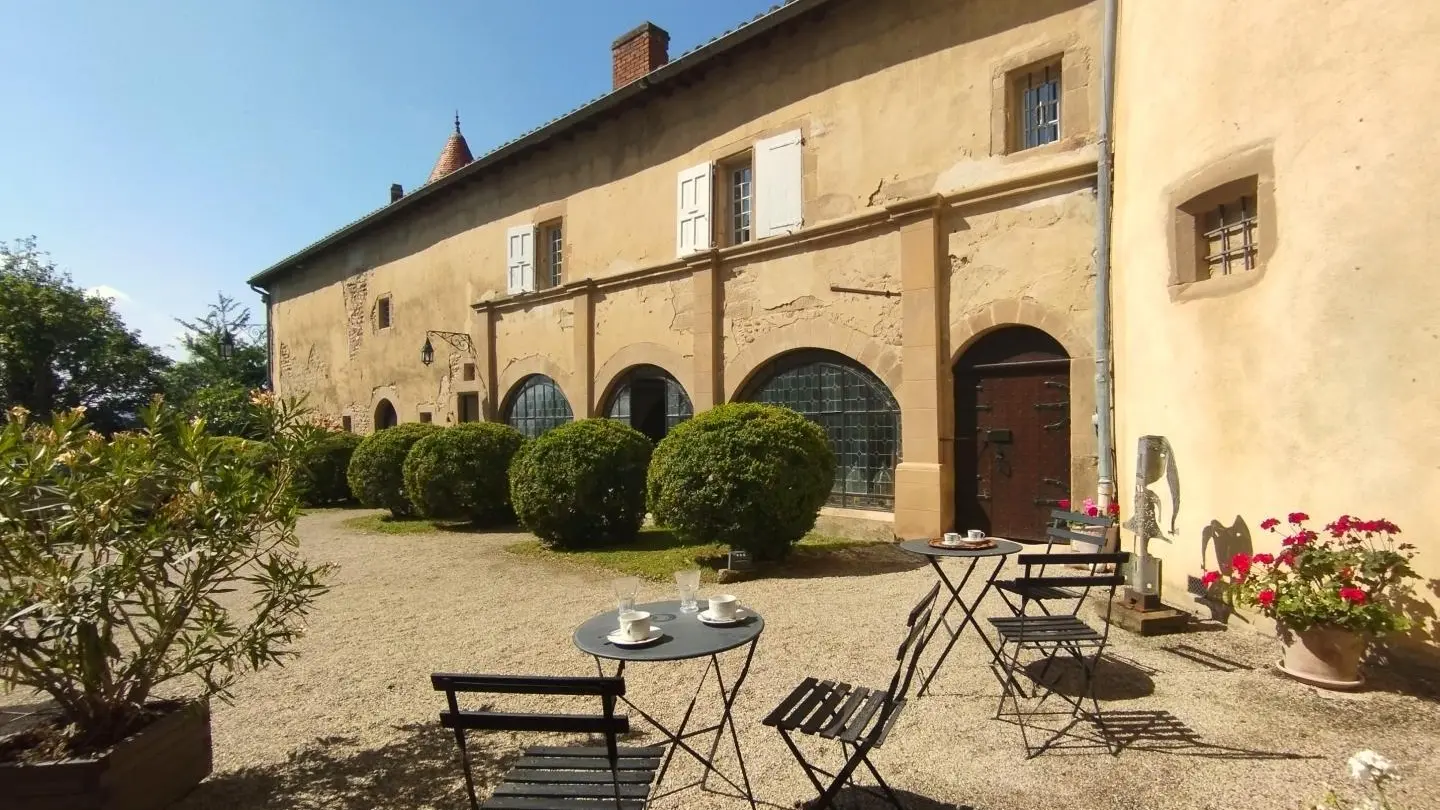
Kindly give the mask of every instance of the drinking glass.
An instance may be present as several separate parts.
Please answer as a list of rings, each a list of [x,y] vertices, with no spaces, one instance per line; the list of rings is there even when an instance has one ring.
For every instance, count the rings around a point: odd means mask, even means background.
[[[612,588],[617,604],[617,612],[621,613],[633,609],[640,582],[637,577],[623,577],[612,580]]]
[[[689,569],[675,572],[675,579],[677,583],[680,595],[680,609],[682,613],[691,613],[698,612],[697,592],[699,586],[701,573],[699,569]]]

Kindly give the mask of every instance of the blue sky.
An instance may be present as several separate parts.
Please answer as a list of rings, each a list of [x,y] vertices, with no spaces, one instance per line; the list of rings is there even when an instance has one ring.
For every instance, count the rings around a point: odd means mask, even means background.
[[[610,89],[610,42],[646,19],[670,31],[672,58],[766,9],[776,0],[249,0],[227,3],[198,0],[0,0],[6,33],[0,69],[0,241],[32,235],[82,286],[112,290],[123,317],[151,343],[169,349],[179,331],[173,317],[195,317],[223,290],[264,315],[245,278],[386,201],[392,181],[411,189],[423,183],[449,133],[458,107],[467,141],[478,155]]]

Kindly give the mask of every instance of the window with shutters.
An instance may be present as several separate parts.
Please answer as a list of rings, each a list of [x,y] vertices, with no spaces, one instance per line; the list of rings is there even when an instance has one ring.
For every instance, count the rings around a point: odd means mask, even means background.
[[[556,219],[539,226],[540,240],[539,244],[541,271],[540,275],[544,287],[549,288],[561,286],[563,282],[564,245],[562,220]]]
[[[534,225],[526,224],[509,228],[506,235],[507,277],[507,292],[512,295],[536,291],[535,254],[535,243],[536,229]]]
[[[744,244],[752,239],[752,222],[754,195],[753,167],[751,153],[747,152],[721,162],[716,174],[720,180],[718,192],[720,197],[716,209],[722,213],[717,219],[720,230],[717,241],[719,245],[726,246]]]
[[[680,172],[677,177],[677,214],[676,237],[677,256],[683,257],[701,250],[709,249],[712,243],[711,216],[712,205],[711,188],[712,165],[707,162]]]
[[[759,239],[791,233],[800,229],[803,224],[803,143],[802,132],[796,129],[757,141],[752,149],[754,186],[753,237]]]

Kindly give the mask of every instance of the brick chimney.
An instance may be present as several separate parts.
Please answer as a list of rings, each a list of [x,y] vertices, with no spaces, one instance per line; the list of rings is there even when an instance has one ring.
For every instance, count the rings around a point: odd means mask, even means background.
[[[390,202],[394,203],[400,200],[404,195],[404,193],[402,185],[398,183],[393,183],[390,188]]]
[[[616,39],[612,45],[612,68],[613,88],[617,89],[630,83],[668,63],[669,33],[652,23],[646,22]]]

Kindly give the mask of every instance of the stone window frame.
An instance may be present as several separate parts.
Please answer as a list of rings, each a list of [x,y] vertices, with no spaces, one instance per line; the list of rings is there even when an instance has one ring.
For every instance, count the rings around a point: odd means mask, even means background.
[[[1253,287],[1263,279],[1278,243],[1274,187],[1273,152],[1267,146],[1247,149],[1212,163],[1193,173],[1173,188],[1170,197],[1170,264],[1167,282],[1170,299],[1175,302],[1230,294]],[[1214,211],[1219,205],[1232,203],[1241,196],[1253,196],[1256,203],[1256,256],[1253,269],[1212,278],[1200,270],[1206,265],[1201,231],[1205,215]]]
[[[1083,145],[1093,137],[1090,100],[1091,68],[1090,48],[1081,45],[1077,34],[1066,38],[1050,40],[1019,51],[993,65],[991,80],[991,156],[1025,158],[1063,152]],[[1019,80],[1038,69],[1055,64],[1060,68],[1060,103],[1059,138],[1051,143],[1029,148],[1020,148],[1021,136],[1017,114],[1019,103],[1017,92]]]
[[[475,362],[466,362],[462,364],[462,381],[471,382],[477,380],[477,367]]]
[[[433,423],[433,415],[431,411],[419,411],[418,420],[421,423]]]
[[[351,415],[342,415],[341,417],[342,431],[346,433],[353,433],[353,423]]]
[[[388,293],[377,296],[376,303],[376,331],[382,331],[390,329],[394,326],[394,306],[393,297]]]
[[[456,423],[483,421],[483,404],[478,391],[458,391],[455,396]],[[467,417],[472,415],[463,403],[468,401],[474,403],[473,419]]]

